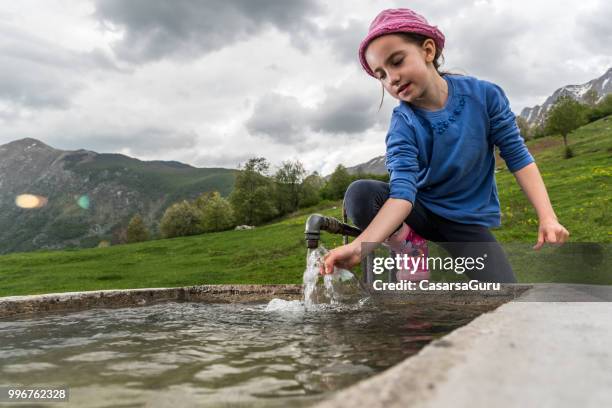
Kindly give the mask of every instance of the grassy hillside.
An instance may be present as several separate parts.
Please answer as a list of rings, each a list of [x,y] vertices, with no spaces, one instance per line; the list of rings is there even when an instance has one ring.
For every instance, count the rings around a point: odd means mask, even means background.
[[[0,257],[0,296],[100,289],[178,286],[200,284],[240,283],[300,283],[305,263],[306,246],[303,237],[307,213],[251,230],[231,231],[102,248],[97,248],[66,251],[44,251],[4,255]],[[338,217],[340,210],[328,202],[324,207],[311,210]],[[332,247],[341,244],[341,237],[326,235],[322,245]]]
[[[570,146],[575,154],[575,158],[563,159],[563,144],[561,136],[554,136],[533,140],[528,143],[529,150],[534,156],[541,172],[555,210],[560,221],[570,232],[572,241],[595,242],[612,242],[612,216],[609,211],[612,206],[612,115],[578,129],[568,137]],[[505,169],[496,174],[502,214],[502,227],[494,232],[500,241],[535,241],[537,236],[537,217],[532,207],[516,182],[514,176]]]
[[[23,253],[0,256],[0,296],[100,289],[179,286],[201,284],[240,283],[300,283],[305,264],[306,249],[303,234],[305,220],[310,213],[317,212],[337,217],[341,216],[340,202],[327,202],[274,223],[251,230],[232,231],[103,248],[64,251]],[[612,199],[612,116],[578,129],[569,139],[576,157],[564,160],[561,137],[549,137],[529,142],[529,146],[539,165],[559,219],[570,231],[572,241],[610,243],[612,239],[612,217],[609,212]],[[493,232],[502,243],[517,243],[513,248],[520,247],[515,269],[520,281],[574,281],[610,283],[609,278],[585,274],[569,276],[569,270],[585,270],[584,259],[567,252],[563,258],[551,247],[539,253],[528,250],[536,241],[537,217],[509,171],[503,170],[496,174],[503,214],[502,227]],[[328,249],[341,244],[341,237],[324,234],[322,242]],[[567,259],[576,261],[574,268],[567,268]],[[559,273],[560,266],[554,263],[563,263],[565,273]],[[447,279],[436,274],[434,278]],[[604,258],[610,256],[608,248]]]

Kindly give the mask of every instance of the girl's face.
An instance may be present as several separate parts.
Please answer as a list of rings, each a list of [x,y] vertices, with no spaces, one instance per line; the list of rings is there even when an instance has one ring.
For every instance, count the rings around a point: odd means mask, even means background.
[[[374,39],[369,45],[366,51],[365,56],[367,62],[374,73],[382,83],[387,92],[397,99],[411,103],[417,103],[427,97],[428,92],[435,80],[436,71],[433,62],[435,55],[435,42],[429,38],[420,46],[406,40],[399,35],[389,34]]]

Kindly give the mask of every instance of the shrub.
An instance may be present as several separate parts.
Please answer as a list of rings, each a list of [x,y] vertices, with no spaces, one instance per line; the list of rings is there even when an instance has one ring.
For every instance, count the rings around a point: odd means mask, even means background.
[[[204,232],[222,231],[234,227],[234,218],[233,211],[229,202],[221,196],[218,192],[214,192],[208,198],[202,209],[201,227]]]
[[[127,228],[127,234],[126,241],[129,243],[148,241],[149,237],[149,232],[147,228],[139,214],[135,214],[130,221]]]
[[[165,212],[160,223],[160,230],[163,237],[167,238],[194,235],[202,233],[203,231],[201,224],[202,212],[189,202],[185,200],[184,201],[171,205]]]

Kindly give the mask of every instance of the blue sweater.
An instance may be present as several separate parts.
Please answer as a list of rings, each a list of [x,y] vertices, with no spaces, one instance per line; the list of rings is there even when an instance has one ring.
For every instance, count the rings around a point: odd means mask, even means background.
[[[499,148],[500,154],[511,172],[515,172],[534,161],[521,136],[507,98],[501,88],[493,83],[467,76],[443,75],[448,84],[448,99],[445,107],[437,111],[428,111],[417,108],[403,101],[394,109],[386,141],[386,164],[390,177],[390,197],[407,200],[413,203],[417,199],[428,209],[439,216],[461,223],[495,227],[500,225],[500,207],[494,172],[495,168],[494,145]]]

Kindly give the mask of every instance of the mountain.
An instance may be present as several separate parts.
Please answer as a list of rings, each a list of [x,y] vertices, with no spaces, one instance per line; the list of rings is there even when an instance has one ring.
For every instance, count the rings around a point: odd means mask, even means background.
[[[387,174],[387,170],[385,164],[386,159],[385,155],[375,157],[367,162],[356,165],[357,166],[348,167],[347,170],[350,174],[356,174],[360,173],[369,174]]]
[[[0,253],[46,249],[96,246],[102,241],[116,242],[132,216],[138,212],[153,231],[158,229],[158,223],[166,208],[173,203],[185,199],[193,199],[203,192],[215,190],[227,197],[234,185],[236,170],[220,168],[198,168],[174,161],[143,161],[119,154],[102,154],[87,150],[66,151],[53,148],[36,139],[24,138],[0,146]]]
[[[530,126],[538,126],[544,122],[546,113],[554,104],[560,96],[567,95],[581,102],[585,102],[585,95],[589,90],[594,89],[599,96],[598,101],[602,100],[605,95],[612,93],[612,67],[607,72],[600,77],[592,80],[584,84],[578,85],[568,85],[558,89],[550,96],[546,100],[543,105],[537,105],[532,108],[527,107],[522,110],[519,116],[525,118]]]

